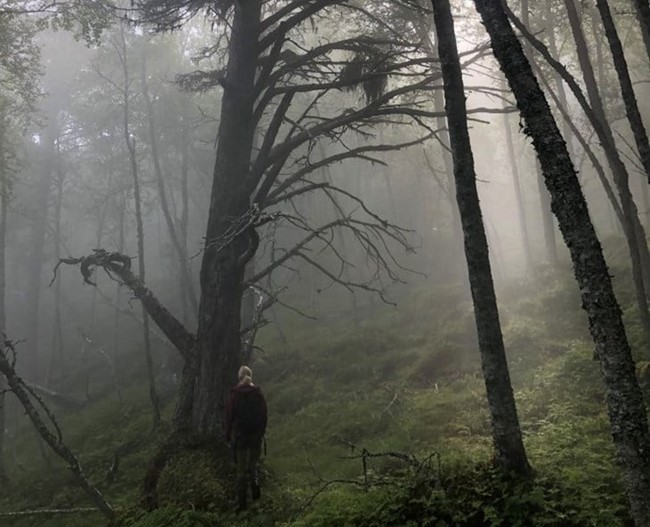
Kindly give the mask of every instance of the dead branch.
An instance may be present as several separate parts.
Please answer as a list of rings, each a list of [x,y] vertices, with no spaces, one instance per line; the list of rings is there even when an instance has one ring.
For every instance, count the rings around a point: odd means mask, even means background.
[[[63,441],[61,432],[52,413],[41,399],[36,396],[34,392],[18,375],[7,357],[6,350],[9,349],[13,351],[13,344],[7,339],[0,348],[0,372],[5,378],[10,389],[24,408],[26,413],[39,435],[57,455],[67,463],[68,467],[83,490],[95,504],[100,512],[112,522],[115,518],[115,511],[97,488],[90,481],[86,475],[80,461]],[[56,436],[51,432],[37,407],[33,403],[31,399],[35,399],[55,428]]]
[[[17,518],[30,516],[51,515],[75,514],[82,513],[103,512],[98,508],[71,508],[69,509],[40,509],[9,512],[0,512],[0,518]]]
[[[246,331],[242,346],[242,356],[244,364],[251,364],[255,340],[258,330],[267,323],[262,317],[264,311],[270,307],[275,302],[275,298],[271,296],[265,299],[265,292],[260,288],[253,285],[248,286],[257,296],[257,300],[254,307],[251,325]]]
[[[122,395],[116,368],[114,362],[111,357],[107,354],[101,346],[93,341],[80,327],[78,331],[82,340],[90,346],[91,348],[96,350],[106,361],[109,365],[111,370],[111,374],[113,379],[114,388],[117,396],[120,403],[122,403]]]
[[[69,410],[79,411],[86,405],[86,401],[80,399],[56,392],[48,388],[26,381],[24,382],[34,391],[41,394],[60,406]]]
[[[372,152],[382,152],[397,151],[426,142],[434,136],[434,132],[414,140],[396,144],[386,144],[368,145],[352,149],[349,149],[344,152],[324,158],[315,163],[310,163],[277,185],[264,201],[262,206],[269,206],[274,204],[285,198],[280,194],[285,190],[306,175],[317,170],[348,159],[357,157],[361,154]],[[258,196],[255,201],[258,201]]]
[[[194,348],[195,336],[186,329],[183,324],[164,307],[142,281],[131,272],[131,257],[115,252],[108,252],[102,249],[95,249],[91,255],[78,258],[64,258],[57,263],[54,269],[54,274],[51,284],[56,278],[58,269],[62,264],[73,265],[79,265],[81,273],[85,283],[95,286],[97,285],[92,279],[92,274],[96,268],[102,268],[109,276],[130,289],[136,298],[140,300],[148,313],[165,335],[172,343],[185,359],[189,358]]]

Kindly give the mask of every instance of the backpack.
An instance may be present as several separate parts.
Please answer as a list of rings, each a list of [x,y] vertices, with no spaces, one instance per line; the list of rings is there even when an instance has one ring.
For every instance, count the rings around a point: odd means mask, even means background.
[[[237,430],[239,434],[247,436],[256,435],[261,435],[263,431],[264,421],[264,412],[262,400],[259,390],[252,390],[248,391],[237,393],[234,416]]]

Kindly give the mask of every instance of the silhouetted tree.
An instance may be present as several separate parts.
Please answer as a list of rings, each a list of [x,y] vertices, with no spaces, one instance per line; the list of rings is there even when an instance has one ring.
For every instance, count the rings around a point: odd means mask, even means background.
[[[444,83],[445,103],[453,159],[457,198],[464,235],[465,250],[475,314],[483,374],[491,417],[493,439],[497,462],[504,470],[522,476],[530,475],[531,471],[524,448],[509,374],[491,271],[488,246],[483,224],[476,183],[476,176],[468,129],[464,87],[456,43],[453,18],[448,0],[432,0],[438,47]]]

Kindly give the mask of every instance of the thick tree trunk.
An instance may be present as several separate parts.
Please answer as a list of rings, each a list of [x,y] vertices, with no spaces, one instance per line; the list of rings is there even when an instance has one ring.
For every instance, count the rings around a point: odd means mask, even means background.
[[[510,84],[539,158],[551,196],[551,205],[572,258],[576,278],[580,288],[584,308],[589,316],[591,333],[596,345],[596,355],[600,363],[606,391],[606,399],[612,434],[634,520],[639,527],[650,526],[650,440],[646,413],[622,319],[602,250],[593,227],[579,181],[563,140],[546,101],[520,45],[509,23],[502,4],[491,0],[475,0],[475,4],[490,36],[494,53]]]
[[[619,82],[628,120],[633,133],[638,152],[649,183],[650,183],[650,146],[633,87],[628,68],[622,44],[620,39],[607,1],[603,0],[596,0],[596,4],[602,20],[605,34],[609,44],[615,68]]]
[[[580,18],[574,0],[564,0],[570,25],[576,46],[577,54],[594,117],[598,122],[604,141],[605,151],[609,161],[620,196],[622,208],[626,222],[626,227],[625,231],[631,258],[632,273],[636,291],[636,296],[641,324],[646,338],[646,342],[650,343],[650,314],[648,310],[645,281],[648,276],[648,270],[644,270],[642,266],[641,251],[647,251],[647,243],[643,229],[638,218],[638,211],[629,186],[629,176],[626,168],[616,148],[611,129],[608,125],[605,112],[597,85],[586,42],[581,26]]]
[[[135,210],[137,233],[139,279],[143,284],[145,281],[144,246],[144,237],[141,205],[140,186],[136,153],[135,138],[131,134],[129,121],[130,117],[129,76],[127,49],[124,30],[122,25],[121,34],[122,55],[121,59],[124,79],[123,94],[123,128],[124,138],[128,153],[133,182]],[[159,401],[156,389],[150,338],[149,315],[143,303],[142,306],[143,332],[145,357],[149,388],[149,393],[153,414],[153,424],[154,428],[159,426],[161,419]]]
[[[525,210],[521,188],[519,170],[514,148],[512,134],[508,114],[504,112],[503,119],[511,175],[516,202],[520,236],[525,258],[526,270],[531,271],[533,260],[530,245],[526,220]]]
[[[222,433],[224,406],[228,391],[235,381],[241,353],[241,303],[245,265],[257,249],[257,236],[252,226],[237,228],[240,222],[246,223],[246,215],[250,207],[250,191],[246,177],[249,172],[255,127],[253,112],[255,97],[254,86],[258,57],[258,39],[262,0],[243,0],[235,4],[235,11],[229,46],[229,58],[224,86],[219,134],[204,251],[200,276],[202,297],[200,302],[196,348],[184,371],[180,399],[175,421],[176,428],[187,428],[199,434],[214,435]],[[231,238],[227,235],[234,228],[239,234]]]
[[[524,448],[506,359],[490,265],[487,242],[479,204],[473,158],[468,130],[464,88],[456,44],[452,16],[448,0],[432,0],[435,24],[437,29],[438,45],[444,82],[447,118],[453,157],[458,203],[464,235],[466,256],[476,321],[482,365],[492,423],[492,430],[497,462],[504,470],[523,476],[530,476],[531,470]]]

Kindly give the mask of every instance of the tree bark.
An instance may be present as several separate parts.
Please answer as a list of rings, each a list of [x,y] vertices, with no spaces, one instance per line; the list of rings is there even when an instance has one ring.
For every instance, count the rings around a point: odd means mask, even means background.
[[[134,198],[137,233],[139,280],[144,284],[145,276],[144,251],[144,237],[141,206],[140,185],[138,175],[138,165],[136,155],[135,137],[131,136],[129,118],[130,120],[129,75],[127,49],[123,25],[120,32],[122,51],[121,59],[124,79],[123,94],[123,130],[125,142],[128,151],[131,173],[133,180]],[[157,395],[150,339],[149,316],[143,303],[142,305],[143,331],[145,357],[149,388],[149,393],[153,414],[153,427],[157,428],[161,420],[159,400]]]
[[[492,423],[492,431],[497,463],[505,470],[521,476],[529,476],[532,470],[528,462],[523,444],[505,353],[490,265],[487,241],[483,224],[476,185],[476,177],[468,129],[464,87],[455,38],[452,15],[448,0],[432,0],[444,86],[448,127],[450,134],[458,203],[464,235],[466,256],[476,321],[482,365]]]
[[[611,280],[574,167],[546,100],[509,22],[503,4],[489,0],[475,0],[475,4],[490,36],[494,53],[510,84],[538,155],[551,196],[551,205],[572,258],[576,279],[580,288],[584,308],[587,312],[606,391],[606,399],[612,434],[634,520],[639,527],[650,525],[650,440],[646,413],[641,392],[635,374],[635,368],[622,320],[621,311],[613,291]]]
[[[620,39],[607,1],[603,0],[595,0],[605,30],[605,34],[609,44],[622,95],[626,110],[626,114],[632,130],[639,155],[649,183],[650,183],[650,146],[631,80],[622,44]]]
[[[252,226],[237,227],[249,210],[251,193],[246,176],[249,172],[255,126],[253,111],[255,99],[254,87],[258,58],[258,39],[262,0],[243,0],[236,3],[229,45],[229,58],[223,86],[222,107],[205,245],[200,276],[201,288],[196,351],[184,368],[180,399],[175,420],[176,428],[188,428],[195,432],[214,436],[222,433],[224,406],[228,391],[235,381],[241,353],[241,304],[245,266],[257,248],[257,235]],[[234,238],[227,234],[237,228]]]

